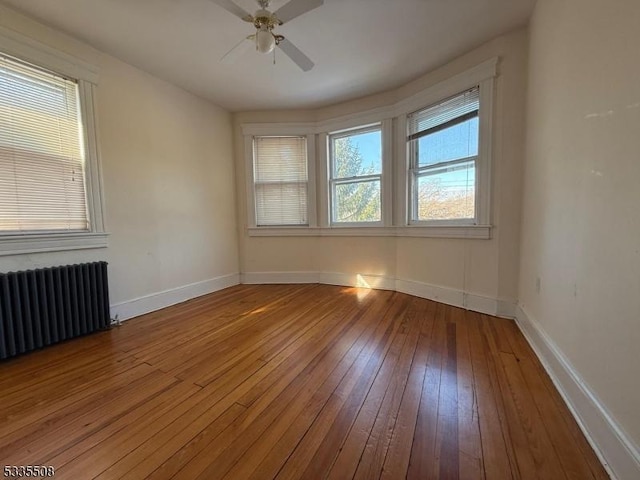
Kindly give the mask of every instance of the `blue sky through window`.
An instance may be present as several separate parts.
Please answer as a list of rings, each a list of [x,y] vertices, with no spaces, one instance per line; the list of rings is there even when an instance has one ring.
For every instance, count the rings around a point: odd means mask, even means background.
[[[418,162],[420,167],[478,155],[479,120],[477,117],[418,139]],[[468,191],[475,184],[475,172],[462,168],[439,175],[443,187],[451,193],[455,192]]]
[[[350,136],[353,146],[357,147],[363,158],[362,169],[367,172],[371,169],[373,174],[377,174],[381,173],[382,167],[382,162],[381,158],[382,150],[381,133],[379,130]]]
[[[461,123],[420,138],[418,141],[419,155],[418,161],[420,166],[424,166],[478,155],[478,118],[476,117]]]

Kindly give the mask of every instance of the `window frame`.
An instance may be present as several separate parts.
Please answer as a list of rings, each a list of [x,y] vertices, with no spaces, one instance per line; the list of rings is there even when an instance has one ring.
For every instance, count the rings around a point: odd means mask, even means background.
[[[304,135],[254,135],[252,138],[252,173],[254,178],[253,183],[255,222],[257,228],[290,228],[309,227],[309,167],[308,138]],[[303,182],[299,181],[260,182],[255,179],[256,153],[256,140],[262,138],[287,138],[304,139],[305,143],[304,147],[305,151],[307,172],[307,180]],[[258,214],[256,201],[258,186],[271,185],[275,184],[280,185],[299,185],[306,184],[307,202],[306,223],[294,224],[260,224],[258,221]]]
[[[243,131],[244,139],[245,163],[245,171],[247,199],[246,209],[247,213],[247,225],[249,229],[264,231],[292,231],[303,230],[317,226],[316,205],[315,140],[315,136],[309,133],[304,129],[297,128],[292,130],[271,129],[254,131]],[[307,169],[307,224],[295,225],[257,225],[255,178],[254,171],[254,137],[306,137]]]
[[[407,236],[413,236],[415,231],[419,236],[430,236],[452,238],[478,238],[487,239],[491,238],[491,186],[492,170],[495,87],[498,58],[496,57],[402,102],[401,113],[396,122],[396,157],[404,160],[401,170],[396,177],[396,218],[401,219]],[[479,126],[478,153],[476,163],[476,200],[475,204],[476,216],[473,222],[466,220],[440,220],[412,221],[411,203],[413,199],[412,193],[411,162],[408,134],[408,116],[412,113],[439,103],[474,87],[479,87]]]
[[[418,161],[419,152],[415,150],[411,142],[429,134],[421,132],[410,133],[407,127],[406,138],[408,161],[408,200],[407,225],[412,226],[472,226],[478,224],[478,207],[481,190],[478,186],[481,135],[480,128],[480,120],[482,109],[481,103],[479,100],[477,114],[472,116],[468,114],[453,118],[450,122],[454,126],[458,123],[463,123],[456,121],[466,116],[470,119],[477,117],[479,121],[478,134],[478,154],[459,158],[420,167]],[[473,162],[475,171],[474,188],[474,218],[461,218],[441,219],[421,220],[417,218],[418,205],[417,184],[420,178],[427,172],[440,168],[471,162]],[[463,94],[470,89],[465,90],[419,109],[415,113],[434,106],[458,95]],[[437,125],[431,129],[440,129],[443,125]],[[480,85],[472,87],[480,89]],[[411,140],[412,135],[417,137]]]
[[[98,72],[97,68],[77,58],[59,51],[4,27],[0,27],[0,52],[61,76],[77,81],[85,156],[84,174],[85,178],[85,198],[90,229],[85,231],[0,232],[0,256],[31,253],[99,248],[108,247],[108,235],[106,227],[102,173],[98,142],[96,112],[96,90],[98,82]]]
[[[385,200],[384,196],[385,162],[385,143],[383,122],[376,123],[338,131],[327,134],[328,172],[328,218],[330,227],[345,228],[374,227],[379,227],[384,225],[384,208]],[[333,140],[361,134],[370,133],[371,132],[379,132],[381,141],[381,166],[379,174],[359,175],[350,177],[334,178],[334,145]],[[342,184],[349,184],[369,182],[377,180],[380,184],[380,221],[346,222],[336,221],[336,186]]]

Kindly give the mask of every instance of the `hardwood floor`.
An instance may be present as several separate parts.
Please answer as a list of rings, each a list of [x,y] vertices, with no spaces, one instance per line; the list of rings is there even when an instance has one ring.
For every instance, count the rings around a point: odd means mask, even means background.
[[[554,387],[514,323],[398,293],[319,285],[237,286],[141,317],[114,329],[60,345],[0,364],[0,465],[50,465],[56,468],[55,479],[261,479],[372,478],[395,479],[602,479],[608,477]]]

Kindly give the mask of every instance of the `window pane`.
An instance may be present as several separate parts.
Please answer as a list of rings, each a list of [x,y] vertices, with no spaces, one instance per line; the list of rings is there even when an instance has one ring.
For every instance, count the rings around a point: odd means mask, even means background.
[[[416,220],[434,220],[471,219],[475,218],[475,161],[462,163],[448,168],[435,168],[427,173],[423,173],[417,178],[415,192],[417,204]]]
[[[377,222],[381,221],[381,195],[380,180],[373,181],[345,183],[335,185],[334,203],[334,222]]]
[[[381,130],[375,130],[351,135],[332,138],[333,148],[333,179],[348,178],[362,175],[381,174],[382,170],[382,147]]]
[[[418,166],[424,166],[478,155],[478,147],[479,119],[475,117],[459,124],[450,127],[425,136],[413,141],[416,142]]]
[[[0,231],[11,232],[23,232],[53,230],[89,230],[86,202],[84,176],[85,156],[82,133],[78,87],[75,82],[0,55]]]
[[[308,223],[307,216],[307,183],[273,183],[271,184],[255,184],[257,226],[261,226],[276,225],[280,226],[287,225],[304,225]]]

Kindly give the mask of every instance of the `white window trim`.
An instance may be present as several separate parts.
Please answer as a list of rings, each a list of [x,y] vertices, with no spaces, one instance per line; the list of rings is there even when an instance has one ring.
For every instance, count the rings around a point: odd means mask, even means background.
[[[101,162],[98,145],[95,94],[98,78],[97,68],[81,60],[52,48],[7,28],[0,27],[0,51],[20,59],[78,81],[78,88],[80,100],[86,154],[85,165],[85,180],[87,210],[90,220],[91,230],[86,232],[78,232],[6,233],[0,234],[0,256],[41,252],[101,248],[108,247],[108,234],[106,228]]]
[[[475,158],[476,180],[475,186],[476,192],[476,216],[472,219],[426,220],[416,220],[412,219],[413,185],[413,175],[411,169],[411,162],[409,144],[406,140],[407,134],[405,113],[404,120],[402,134],[402,141],[398,148],[398,155],[405,159],[405,169],[403,181],[404,185],[404,195],[406,199],[402,204],[404,209],[400,212],[400,216],[406,223],[408,227],[419,227],[428,228],[432,227],[466,225],[470,226],[481,225],[479,226],[490,225],[491,169],[491,155],[494,91],[494,77],[490,77],[477,83],[468,85],[455,92],[449,92],[438,100],[429,104],[424,104],[415,111],[437,103],[449,97],[459,94],[465,90],[478,86],[480,90],[479,113],[479,143],[478,154]]]
[[[384,131],[382,122],[357,127],[330,133],[328,135],[328,153],[327,157],[329,185],[328,191],[330,222],[331,227],[345,228],[350,227],[379,227],[385,225],[385,187],[384,183],[385,177],[385,153],[384,149],[385,139]],[[363,175],[359,175],[349,178],[333,178],[334,154],[331,143],[333,137],[342,136],[356,135],[360,133],[369,133],[369,132],[379,131],[381,138],[381,169],[379,174]],[[380,183],[380,196],[381,218],[379,221],[367,222],[339,222],[334,220],[335,212],[335,200],[334,196],[335,192],[334,186],[341,183],[347,183],[364,182],[367,181],[378,180]]]
[[[403,227],[364,227],[360,226],[354,227],[333,227],[329,228],[317,227],[307,227],[301,228],[297,227],[267,228],[260,227],[248,228],[248,235],[252,237],[295,237],[299,236],[322,237],[415,237],[438,238],[486,239],[490,239],[492,227],[487,225],[474,225],[470,226],[460,225],[448,225],[450,226],[411,227],[407,226]]]
[[[367,236],[490,239],[493,228],[491,224],[491,186],[494,94],[499,58],[494,57],[470,69],[429,87],[409,97],[387,106],[316,122],[284,123],[247,123],[242,125],[242,132],[245,137],[245,158],[248,208],[247,232],[249,236]],[[477,187],[480,192],[477,199],[477,224],[454,220],[422,222],[409,224],[408,159],[406,136],[407,114],[418,110],[478,85],[480,86],[480,133],[478,158],[483,162],[483,168],[478,170]],[[252,165],[246,158],[252,156],[252,145],[247,143],[246,137],[253,135],[308,135],[308,139],[317,137],[316,152],[309,151],[309,191],[317,185],[317,200],[310,197],[309,208],[310,226],[294,227],[255,227],[255,212],[250,210],[254,202],[253,193]],[[330,224],[329,207],[329,183],[328,132],[352,129],[381,122],[383,126],[383,186],[383,224]],[[317,180],[312,183],[312,170],[317,165]],[[315,224],[310,221],[313,215],[316,220]]]
[[[246,181],[245,186],[247,195],[247,225],[249,229],[258,230],[295,231],[317,227],[316,200],[316,175],[315,154],[316,148],[315,135],[310,134],[298,125],[295,129],[283,130],[276,128],[271,128],[254,130],[250,129],[243,129],[245,161],[245,175]],[[255,192],[253,152],[253,140],[255,136],[292,137],[306,137],[307,143],[307,160],[308,180],[307,191],[308,225],[292,226],[279,226],[275,225],[263,226],[257,226],[255,203]]]

